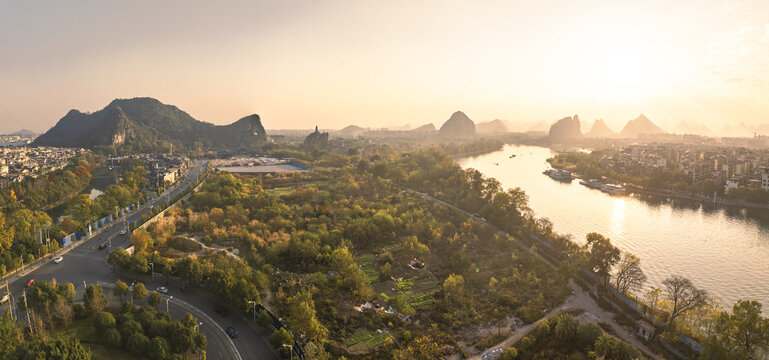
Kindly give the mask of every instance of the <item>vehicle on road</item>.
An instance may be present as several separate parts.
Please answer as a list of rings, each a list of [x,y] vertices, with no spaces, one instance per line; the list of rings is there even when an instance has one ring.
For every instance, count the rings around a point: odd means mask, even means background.
[[[8,301],[9,301],[9,295],[7,294],[5,295],[3,295],[1,299],[0,297],[0,304],[2,304]]]
[[[220,315],[225,317],[229,315],[227,308],[221,305],[217,305],[215,308],[216,313]]]
[[[63,256],[59,256],[57,257],[52,261],[57,264],[58,264],[62,262],[63,260]]]
[[[166,294],[168,293],[168,289],[165,287],[159,287],[155,290],[158,291],[159,293]]]
[[[237,330],[233,327],[232,328],[231,326],[226,328],[226,332],[229,337],[233,339],[238,338],[238,334]]]
[[[25,287],[29,287],[31,286],[35,283],[35,279],[30,279],[26,285],[25,286]]]
[[[127,231],[124,229],[120,231],[120,235],[126,235]]]
[[[108,245],[108,243],[106,242],[102,243],[98,246],[98,250],[99,248],[100,250],[105,249]]]

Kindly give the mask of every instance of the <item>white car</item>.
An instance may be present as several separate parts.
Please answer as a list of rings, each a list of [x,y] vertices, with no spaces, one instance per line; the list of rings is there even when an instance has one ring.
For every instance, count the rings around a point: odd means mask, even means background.
[[[158,287],[156,290],[161,293],[166,294],[168,293],[168,289],[165,287]]]
[[[120,235],[126,235],[127,231],[124,229],[120,231]]]
[[[61,256],[59,256],[52,261],[57,264],[58,264],[62,262],[63,261],[63,257]]]
[[[8,301],[9,299],[9,295],[5,294],[7,295],[3,295],[1,299],[0,297],[0,304],[2,304]]]

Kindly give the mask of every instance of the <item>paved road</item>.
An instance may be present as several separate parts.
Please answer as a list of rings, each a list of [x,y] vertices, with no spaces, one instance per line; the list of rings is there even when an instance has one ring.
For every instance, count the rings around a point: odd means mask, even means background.
[[[122,221],[115,221],[99,233],[63,255],[64,259],[60,264],[49,262],[36,269],[23,273],[17,278],[9,279],[9,286],[12,297],[15,300],[21,297],[26,284],[30,279],[51,281],[55,279],[59,283],[73,282],[78,292],[84,290],[84,282],[88,284],[103,282],[113,283],[122,277],[106,262],[110,248],[131,246],[129,236],[119,234],[122,228]],[[198,291],[190,291],[183,293],[172,291],[169,295],[195,307],[217,323],[218,327],[204,320],[200,329],[208,338],[207,354],[209,359],[236,359],[241,358],[227,346],[229,340],[222,329],[233,325],[240,333],[240,338],[233,342],[243,359],[277,359],[277,355],[261,334],[247,325],[246,321],[232,311],[229,318],[222,318],[213,312],[213,307],[206,294]],[[149,201],[127,218],[137,222],[147,213],[152,206],[172,198],[192,185],[202,173],[205,167],[205,163],[197,161],[194,167],[183,181],[172,189]],[[169,306],[173,313],[181,314],[190,310],[183,308],[182,303],[171,300]],[[112,242],[109,249],[98,249],[98,245],[108,241]],[[147,285],[148,289],[153,289],[162,284],[149,281]],[[0,307],[0,311],[7,311],[8,302]],[[127,276],[122,276],[123,281],[130,282]],[[24,313],[19,313],[19,319],[23,318]],[[199,319],[204,316],[195,314]]]

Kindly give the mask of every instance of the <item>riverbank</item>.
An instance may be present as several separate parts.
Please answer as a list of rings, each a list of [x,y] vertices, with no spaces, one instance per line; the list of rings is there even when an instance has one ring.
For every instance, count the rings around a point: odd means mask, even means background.
[[[574,182],[568,183],[552,180],[541,173],[550,167],[546,160],[556,154],[548,148],[529,146],[506,146],[503,151],[459,160],[461,168],[474,168],[488,177],[495,177],[504,188],[522,188],[529,197],[529,206],[540,217],[550,219],[554,232],[572,235],[576,243],[583,243],[587,234],[597,232],[609,237],[617,247],[640,258],[648,279],[641,293],[660,286],[664,280],[674,273],[688,278],[699,287],[706,289],[715,299],[724,304],[733,304],[744,298],[755,299],[763,303],[769,303],[769,288],[761,285],[769,281],[769,268],[765,260],[769,255],[769,212],[762,208],[754,209],[739,207],[740,203],[721,200],[726,206],[713,206],[713,198],[690,197],[685,194],[668,194],[654,190],[630,191],[639,195],[623,197],[607,195]],[[519,154],[514,158],[508,158],[511,153]]]
[[[733,199],[726,197],[716,197],[694,194],[678,192],[670,190],[650,190],[634,184],[626,184],[625,186],[630,192],[646,195],[665,197],[676,199],[695,201],[699,202],[724,206],[729,206],[746,208],[765,209],[769,209],[769,204],[765,203],[748,202],[743,200]]]

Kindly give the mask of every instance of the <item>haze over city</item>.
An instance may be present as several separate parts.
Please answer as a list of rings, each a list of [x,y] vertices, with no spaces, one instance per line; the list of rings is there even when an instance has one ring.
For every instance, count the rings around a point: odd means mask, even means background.
[[[642,112],[665,129],[682,120],[699,122],[717,131],[725,124],[744,122],[751,125],[769,122],[769,2],[763,1],[594,2],[452,1],[396,2],[302,1],[205,3],[199,2],[14,2],[0,2],[0,133],[26,128],[44,132],[72,108],[96,112],[112,99],[150,96],[183,109],[199,120],[226,125],[246,114],[259,113],[266,128],[341,128],[350,124],[369,127],[440,124],[455,110],[462,110],[474,120],[551,121],[576,113],[586,122],[602,117],[615,131]]]

